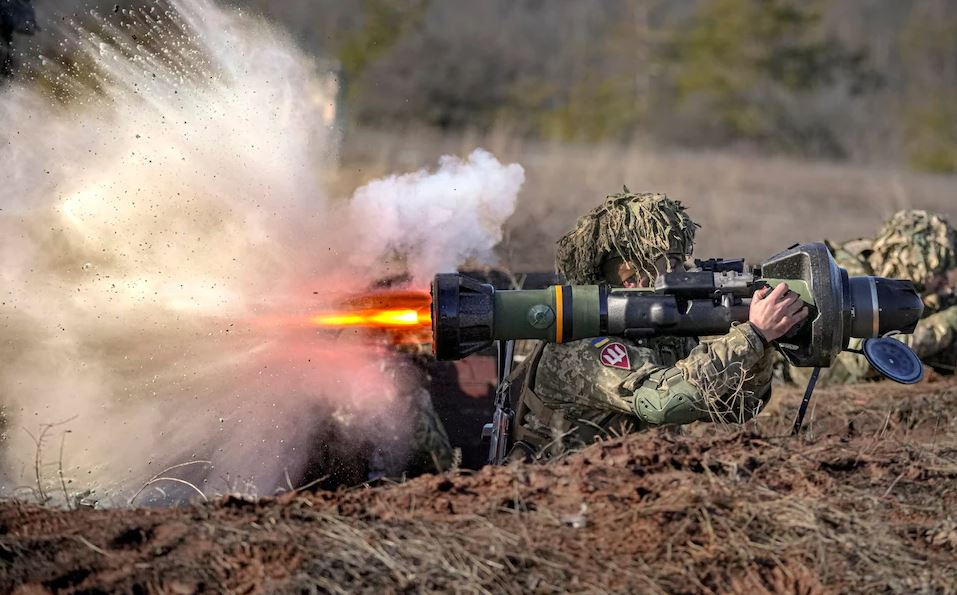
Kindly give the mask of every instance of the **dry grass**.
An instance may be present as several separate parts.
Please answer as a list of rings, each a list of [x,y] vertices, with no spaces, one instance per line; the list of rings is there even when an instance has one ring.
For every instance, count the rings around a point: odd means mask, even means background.
[[[701,423],[687,437],[661,432],[610,439],[553,464],[488,468],[479,472],[422,477],[403,484],[330,493],[294,494],[255,501],[231,497],[200,506],[158,510],[60,511],[14,503],[0,505],[0,561],[8,565],[0,577],[0,591],[22,583],[53,590],[81,591],[85,589],[186,593],[213,586],[227,590],[263,589],[270,592],[441,592],[483,593],[556,592],[815,593],[844,592],[953,593],[957,584],[957,526],[952,511],[957,502],[957,386],[952,382],[903,387],[873,384],[868,390],[826,389],[819,394],[818,436],[787,437],[800,392],[784,392],[781,411],[764,416],[751,430],[720,431]]]
[[[924,208],[941,212],[957,222],[957,177],[920,174],[894,168],[736,155],[728,153],[679,151],[639,145],[574,145],[528,141],[503,133],[443,136],[431,131],[385,132],[359,129],[347,133],[340,170],[331,181],[338,195],[348,195],[358,184],[389,173],[433,166],[438,156],[449,153],[466,154],[477,146],[491,150],[499,159],[521,163],[528,174],[517,212],[509,223],[501,253],[513,270],[551,270],[554,242],[578,216],[626,184],[633,190],[665,192],[689,205],[693,217],[701,224],[697,253],[701,255],[762,259],[796,242],[826,238],[838,240],[871,235],[889,215],[900,208]]]

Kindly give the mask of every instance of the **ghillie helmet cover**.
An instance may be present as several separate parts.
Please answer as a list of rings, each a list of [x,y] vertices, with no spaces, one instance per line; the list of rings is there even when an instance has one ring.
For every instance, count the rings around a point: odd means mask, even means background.
[[[957,266],[957,231],[941,216],[922,210],[904,210],[896,213],[887,221],[873,242],[868,260],[876,276],[909,279],[921,286],[932,275],[945,273]]]
[[[660,257],[670,254],[680,254],[686,258],[691,255],[697,226],[687,214],[685,208],[680,202],[658,193],[632,193],[626,187],[622,193],[608,196],[603,203],[578,220],[576,227],[558,241],[556,264],[558,272],[572,284],[596,284],[602,282],[602,264],[610,258],[619,257],[654,277],[654,264]]]

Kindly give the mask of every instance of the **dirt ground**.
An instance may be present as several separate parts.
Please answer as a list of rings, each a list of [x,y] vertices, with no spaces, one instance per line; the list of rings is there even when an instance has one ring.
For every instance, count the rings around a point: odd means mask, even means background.
[[[776,409],[742,431],[699,425],[683,436],[667,431],[610,439],[554,464],[535,466],[518,465],[419,478],[405,483],[318,493],[295,493],[254,502],[233,497],[206,504],[172,509],[52,510],[15,502],[0,503],[0,592],[348,592],[730,592],[807,594],[833,592],[957,593],[957,382],[931,379],[911,388],[885,383],[818,392],[810,426],[799,439],[787,435],[800,394],[781,390]]]

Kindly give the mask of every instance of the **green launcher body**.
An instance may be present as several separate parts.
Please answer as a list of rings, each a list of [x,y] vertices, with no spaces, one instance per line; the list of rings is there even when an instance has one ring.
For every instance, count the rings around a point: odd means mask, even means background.
[[[435,355],[440,359],[459,359],[491,345],[496,340],[536,339],[559,343],[602,336],[618,336],[633,339],[657,336],[704,336],[726,334],[733,324],[747,321],[753,291],[787,282],[788,288],[798,294],[811,310],[807,321],[775,344],[794,366],[828,367],[852,337],[877,337],[892,331],[911,332],[922,314],[923,304],[911,281],[873,277],[851,277],[836,264],[824,244],[799,244],[754,267],[747,267],[742,259],[697,261],[695,269],[661,274],[652,288],[622,289],[599,285],[556,285],[545,289],[496,291],[490,286],[456,274],[437,275],[434,282],[432,312]]]

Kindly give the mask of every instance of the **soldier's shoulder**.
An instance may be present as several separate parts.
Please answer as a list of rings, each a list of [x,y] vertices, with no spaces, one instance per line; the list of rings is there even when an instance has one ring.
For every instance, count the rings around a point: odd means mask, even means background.
[[[859,238],[846,241],[839,245],[840,249],[852,255],[857,256],[871,252],[873,249],[873,240],[870,238]]]
[[[868,259],[873,250],[873,240],[869,238],[859,238],[839,243],[826,242],[834,257],[836,262],[842,267],[848,270],[849,274],[854,275],[870,275],[872,273]]]
[[[950,304],[943,304],[939,307],[933,310],[930,316],[925,317],[919,324],[924,325],[930,324],[942,329],[948,329],[957,328],[957,304],[948,303]]]
[[[564,343],[549,343],[545,345],[542,357],[542,363],[556,362],[565,365],[580,364],[587,365],[596,364],[599,360],[601,351],[606,344],[617,343],[626,345],[631,343],[603,337],[598,338],[581,340]]]
[[[539,368],[555,368],[568,369],[572,368],[584,371],[592,371],[607,370],[622,373],[628,373],[646,364],[649,359],[654,359],[653,350],[627,339],[616,337],[599,337],[595,338],[560,344],[546,344]]]
[[[942,294],[937,294],[937,297],[935,307],[935,311],[957,311],[957,286],[951,288],[949,292]]]

